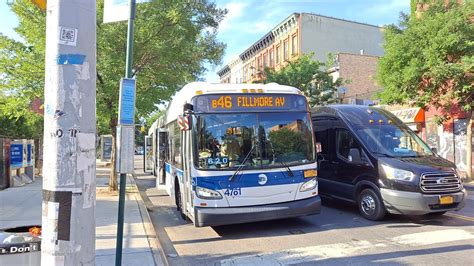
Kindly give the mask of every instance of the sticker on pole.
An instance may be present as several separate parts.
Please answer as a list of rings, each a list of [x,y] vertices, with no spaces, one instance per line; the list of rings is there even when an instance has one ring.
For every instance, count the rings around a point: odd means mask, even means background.
[[[58,41],[60,44],[72,46],[76,46],[77,42],[77,38],[78,30],[74,28],[60,27],[59,28],[59,41]]]
[[[189,116],[185,116],[179,115],[178,118],[178,126],[181,131],[186,131],[190,129],[189,122]]]

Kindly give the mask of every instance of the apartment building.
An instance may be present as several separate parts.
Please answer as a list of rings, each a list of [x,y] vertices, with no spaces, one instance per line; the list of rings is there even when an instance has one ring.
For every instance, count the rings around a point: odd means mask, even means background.
[[[222,82],[227,81],[230,74],[230,81],[240,80],[244,83],[251,83],[256,81],[260,81],[263,77],[263,71],[266,66],[277,70],[284,66],[287,62],[293,60],[302,54],[310,53],[314,53],[314,58],[325,63],[328,53],[349,53],[356,54],[363,50],[366,55],[380,56],[383,55],[382,43],[383,39],[382,29],[377,26],[308,13],[293,13],[243,52],[239,56],[241,64],[234,64],[232,68],[230,63],[217,72]],[[232,77],[232,72],[235,75],[243,75],[240,77]]]

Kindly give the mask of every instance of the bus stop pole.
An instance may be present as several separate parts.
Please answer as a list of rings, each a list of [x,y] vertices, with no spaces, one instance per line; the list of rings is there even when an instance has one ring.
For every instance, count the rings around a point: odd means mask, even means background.
[[[126,185],[126,174],[121,171],[120,174],[119,202],[118,217],[117,231],[116,254],[115,265],[117,266],[121,265],[122,261],[123,230],[124,218],[125,193]],[[126,59],[126,67],[125,78],[132,78],[132,72],[133,50],[134,23],[135,17],[135,10],[136,0],[129,0],[130,14],[128,22],[127,44]],[[116,158],[119,160],[121,158]]]

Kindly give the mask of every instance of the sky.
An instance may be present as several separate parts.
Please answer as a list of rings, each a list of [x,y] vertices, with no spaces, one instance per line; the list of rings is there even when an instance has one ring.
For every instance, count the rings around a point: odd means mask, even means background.
[[[237,56],[270,31],[278,24],[294,12],[301,12],[312,13],[380,26],[398,22],[400,12],[409,13],[410,0],[296,0],[292,1],[288,0],[216,0],[215,2],[219,8],[226,8],[228,12],[226,17],[221,23],[218,30],[218,40],[227,44],[223,60],[223,66],[214,66],[206,65],[208,71],[203,78],[209,82],[219,82],[219,76],[215,73],[232,59]],[[19,38],[13,29],[19,22],[9,9],[5,0],[0,0],[0,32],[10,37]]]

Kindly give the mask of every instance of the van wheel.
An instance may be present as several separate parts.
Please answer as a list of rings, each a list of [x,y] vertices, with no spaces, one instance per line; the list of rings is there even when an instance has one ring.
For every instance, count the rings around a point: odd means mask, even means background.
[[[381,198],[378,193],[377,193],[372,189],[368,188],[361,191],[358,198],[358,205],[360,214],[365,218],[369,220],[377,221],[383,219],[386,213],[386,211]]]
[[[183,220],[187,220],[187,218],[185,214],[184,215],[183,206],[181,195],[180,189],[178,183],[176,186],[175,197],[177,209],[179,211],[180,215],[181,216]]]

